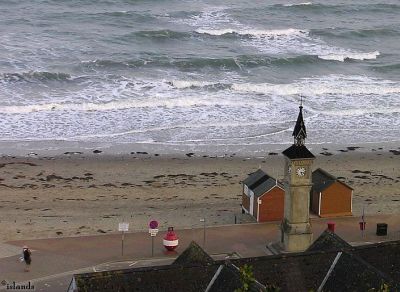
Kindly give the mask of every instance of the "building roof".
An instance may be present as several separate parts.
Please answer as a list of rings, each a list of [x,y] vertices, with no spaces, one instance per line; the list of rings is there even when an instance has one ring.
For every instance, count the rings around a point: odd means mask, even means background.
[[[300,104],[298,117],[292,135],[293,136],[295,140],[295,144],[299,146],[302,145],[304,145],[304,141],[307,136],[306,132],[306,128],[304,123],[302,111],[303,107]]]
[[[243,184],[247,185],[251,190],[254,186],[256,184],[260,181],[262,182],[268,178],[266,174],[263,170],[259,169],[258,170],[250,174],[243,182]]]
[[[279,182],[275,179],[271,177],[267,177],[269,178],[263,182],[254,189],[253,190],[255,196],[258,197],[262,196],[266,192],[270,190],[275,186],[279,186],[280,188],[284,189],[284,186]]]
[[[249,189],[253,191],[255,196],[257,197],[261,196],[266,192],[268,191],[276,185],[277,185],[284,190],[284,186],[274,178],[265,173],[263,170],[259,169],[255,172],[250,174],[243,182],[243,184],[247,185]]]
[[[189,246],[189,247],[185,249],[183,253],[182,253],[177,257],[173,263],[173,265],[187,265],[200,264],[204,265],[208,264],[212,264],[214,261],[196,242],[192,241]]]
[[[218,265],[198,265],[190,266],[172,265],[140,268],[81,274],[74,275],[77,291],[116,292],[128,291],[147,292],[151,291],[154,292],[169,292],[184,291],[193,292],[204,291],[218,268]]]
[[[389,241],[380,243],[357,246],[352,252],[360,257],[389,276],[398,283],[400,283],[400,241]]]
[[[329,231],[331,230],[326,229],[311,245],[307,250],[308,251],[322,251],[339,250],[352,248],[353,247],[333,232]]]
[[[325,171],[320,168],[316,169],[318,170],[313,171],[312,176],[313,188],[312,186],[313,191],[318,193],[321,192],[336,182],[340,182],[341,183],[350,189],[353,190],[352,188],[343,182],[339,180],[334,176]]]
[[[372,288],[378,289],[384,283],[388,284],[392,291],[398,291],[400,280],[400,241],[390,242],[354,247],[346,246],[338,236],[331,233],[325,232],[315,241],[321,243],[318,250],[315,244],[312,251],[248,258],[232,259],[228,262],[224,260],[211,262],[194,259],[193,264],[186,260],[193,257],[184,257],[184,265],[175,263],[167,266],[148,267],[73,275],[78,291],[161,291],[186,291],[190,292],[199,291],[230,291],[241,287],[239,268],[247,264],[252,267],[254,277],[257,282],[252,286],[250,291],[263,291],[262,288],[269,285],[273,285],[280,288],[280,291],[315,291],[323,284],[323,291],[368,291]],[[194,249],[198,253],[200,246],[193,245],[187,249],[193,250],[184,254],[191,254]]]
[[[315,157],[307,148],[306,146],[302,145],[298,146],[294,144],[282,152],[284,155],[290,159],[314,159]]]
[[[212,280],[210,281],[209,285],[206,290],[206,292],[218,292],[235,291],[243,286],[241,279],[240,272],[239,268],[233,264],[229,262],[224,262],[226,263],[220,265]],[[258,282],[256,281],[251,283],[248,292],[256,292],[265,291],[265,287]]]
[[[252,266],[253,268],[254,275],[258,282],[264,285],[274,285],[278,287],[283,291],[309,291],[319,286],[323,279],[336,255],[336,252],[331,252],[329,253],[322,251],[316,252],[284,254],[268,256],[238,259],[232,259],[232,263],[239,267],[240,267],[246,264]]]
[[[332,264],[333,268],[326,276],[326,282],[322,284],[323,288],[322,291],[341,291],[345,292],[360,291],[382,291],[377,289],[384,284],[388,285],[392,290],[388,291],[397,291],[395,282],[389,277],[356,255],[346,252],[339,252],[337,255],[337,260]]]

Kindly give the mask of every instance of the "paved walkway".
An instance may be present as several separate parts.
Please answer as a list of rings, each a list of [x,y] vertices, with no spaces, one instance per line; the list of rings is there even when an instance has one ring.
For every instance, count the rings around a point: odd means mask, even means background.
[[[10,257],[11,256],[18,255],[22,253],[22,248],[18,246],[4,243],[0,243],[0,258]]]
[[[4,280],[8,283],[16,282],[20,283],[30,281],[35,285],[36,291],[66,291],[71,279],[72,274],[76,273],[161,264],[168,264],[193,240],[203,245],[203,229],[196,229],[176,230],[180,239],[180,244],[177,253],[166,253],[162,245],[162,238],[165,232],[160,232],[155,239],[154,257],[151,259],[151,239],[148,233],[143,232],[125,234],[124,247],[124,256],[121,255],[121,234],[115,234],[78,237],[16,241],[9,242],[0,245],[0,271],[0,283]],[[263,224],[243,224],[224,226],[210,227],[206,228],[206,251],[219,259],[229,253],[235,252],[242,257],[260,256],[270,254],[266,247],[267,243],[279,240],[279,223],[265,223]],[[390,240],[400,240],[400,215],[367,216],[367,229],[363,238],[359,229],[359,218],[352,217],[329,219],[312,219],[312,226],[315,239],[326,228],[328,220],[336,223],[336,233],[343,238],[354,245],[371,242]],[[24,266],[19,260],[21,247],[26,244],[33,250],[31,272],[24,272]],[[375,235],[376,229],[376,223],[386,222],[389,227],[387,236],[379,237]],[[7,256],[6,250],[11,250],[10,246],[16,248],[18,255]],[[6,286],[0,285],[0,290],[6,290]]]

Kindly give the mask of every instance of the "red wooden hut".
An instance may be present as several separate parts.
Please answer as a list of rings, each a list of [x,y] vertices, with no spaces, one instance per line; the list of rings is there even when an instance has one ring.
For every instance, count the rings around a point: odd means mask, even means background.
[[[353,189],[343,182],[339,180],[334,176],[319,168],[312,173],[312,178],[313,186],[311,190],[311,208],[314,213],[321,217],[347,216],[352,214],[352,207]]]
[[[284,196],[285,194],[283,185],[260,169],[249,175],[249,177],[243,181],[242,207],[243,211],[251,215],[259,222],[278,221],[283,219],[284,211]]]

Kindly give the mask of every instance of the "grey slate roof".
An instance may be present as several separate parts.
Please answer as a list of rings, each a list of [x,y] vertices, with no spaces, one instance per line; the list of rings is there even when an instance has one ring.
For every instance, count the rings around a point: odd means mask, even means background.
[[[258,197],[262,195],[276,185],[277,185],[283,189],[284,187],[281,183],[276,181],[277,180],[273,178],[260,169],[257,170],[257,171],[249,175],[243,182],[243,184],[247,185],[249,189],[253,191],[255,196]]]
[[[280,288],[280,291],[294,291],[292,292],[316,290],[316,289],[321,283],[329,269],[336,255],[336,252],[331,252],[317,251],[319,252],[296,253],[257,257],[250,258],[236,259],[231,260],[234,265],[240,267],[246,264],[252,266],[255,278],[263,285],[274,285]]]
[[[383,284],[387,284],[390,289],[389,291],[398,291],[396,287],[397,285],[392,279],[359,257],[353,254],[347,252],[343,252],[338,259],[324,286],[322,291],[330,292],[339,291],[345,292],[362,291],[381,291],[379,289]]]
[[[312,159],[316,157],[308,150],[306,146],[302,145],[301,146],[297,146],[293,144],[293,145],[288,148],[282,152],[284,155],[290,159]]]
[[[352,188],[343,182],[339,181],[336,177],[323,170],[319,168],[313,172],[312,175],[312,180],[313,184],[312,191],[317,193],[321,192],[336,182],[339,182],[343,184],[349,188],[352,189]]]
[[[360,246],[357,246],[352,252],[377,268],[381,271],[388,275],[394,280],[398,283],[400,283],[400,241],[391,241],[379,243]]]
[[[94,291],[99,292],[175,292],[179,291],[192,292],[204,291],[218,268],[218,265],[201,265],[189,266],[173,265],[127,269],[74,275],[78,292]]]
[[[268,179],[254,189],[253,190],[255,196],[258,197],[264,194],[264,193],[272,188],[277,185],[283,189],[284,189],[284,186],[279,182],[276,181],[278,180],[271,178],[273,177],[268,177]]]
[[[333,232],[332,232],[327,229],[311,244],[311,246],[306,250],[309,251],[326,251],[335,250],[350,249],[353,247],[345,241]]]
[[[237,289],[242,287],[242,284],[240,276],[239,268],[228,262],[221,265],[217,271],[214,277],[216,277],[210,283],[207,292],[219,292],[234,291]],[[248,292],[255,292],[266,291],[264,286],[256,281],[250,284]]]
[[[367,291],[371,288],[379,288],[382,283],[389,284],[391,291],[399,291],[400,275],[400,241],[388,242],[355,247],[349,247],[341,248],[341,239],[336,235],[324,232],[316,242],[325,243],[328,238],[328,245],[322,243],[322,250],[307,251],[302,253],[294,253],[248,258],[232,259],[228,262],[222,261],[207,262],[199,261],[194,257],[194,262],[184,261],[185,265],[175,264],[167,266],[159,266],[74,275],[79,291],[110,291],[150,291],[154,292],[185,291],[189,292],[204,291],[210,286],[210,291],[232,291],[240,286],[240,274],[237,273],[238,269],[246,264],[251,266],[258,285],[251,287],[251,291],[259,291],[265,285],[275,285],[283,291],[316,291],[327,277],[323,291]],[[331,244],[329,240],[333,240],[335,244],[339,241],[338,250],[324,249]],[[343,252],[329,275],[328,272],[339,252]],[[196,252],[200,249],[195,247]],[[193,246],[188,249],[193,250]],[[220,267],[220,272],[216,273]]]
[[[250,174],[243,182],[243,184],[247,185],[250,189],[254,187],[254,186],[257,182],[262,181],[267,179],[267,176],[265,172],[260,169],[257,170],[257,171]]]
[[[185,249],[183,253],[182,253],[177,257],[173,263],[173,265],[189,265],[200,264],[204,265],[208,264],[212,264],[214,261],[196,242],[192,241],[189,246],[189,247]]]

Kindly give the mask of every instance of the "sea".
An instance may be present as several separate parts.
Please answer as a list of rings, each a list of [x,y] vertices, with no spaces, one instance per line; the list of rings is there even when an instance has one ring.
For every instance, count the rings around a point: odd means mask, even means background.
[[[234,152],[246,148],[262,150],[267,145],[289,145],[292,141],[291,133],[302,101],[309,144],[327,145],[337,143],[348,145],[375,143],[399,143],[400,137],[400,2],[360,0],[348,1],[320,1],[304,2],[292,0],[276,1],[203,0],[8,0],[0,2],[0,142],[28,151],[38,148],[63,150],[66,146],[78,148],[87,145],[101,149],[118,145],[143,145],[171,151],[206,151],[212,149]]]

